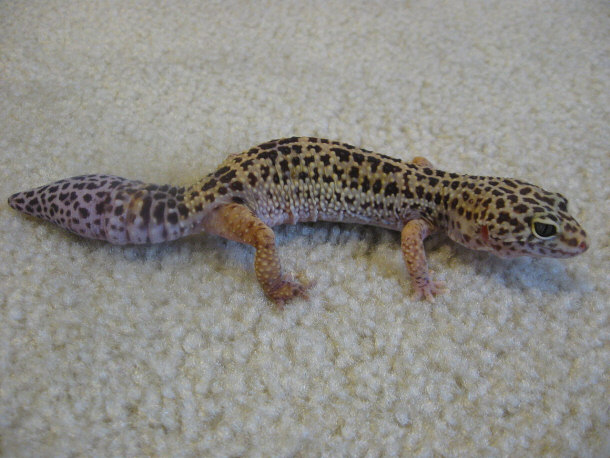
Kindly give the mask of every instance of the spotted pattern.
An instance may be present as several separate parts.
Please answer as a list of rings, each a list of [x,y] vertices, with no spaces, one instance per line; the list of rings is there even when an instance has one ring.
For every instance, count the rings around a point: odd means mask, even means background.
[[[89,238],[105,240],[114,244],[133,244],[155,243],[176,239],[187,234],[194,225],[184,202],[185,196],[183,187],[162,186],[135,181],[109,175],[84,175],[62,180],[28,191],[15,194],[9,198],[9,206],[24,213],[47,220],[71,232]]]
[[[251,227],[266,228],[280,224],[313,221],[351,222],[379,226],[402,232],[404,255],[417,293],[430,299],[441,287],[429,278],[422,241],[430,232],[446,232],[453,240],[470,248],[488,251],[501,256],[527,255],[561,257],[575,256],[588,248],[587,234],[568,212],[568,201],[561,195],[516,179],[455,174],[436,169],[425,158],[417,157],[410,163],[340,142],[308,137],[292,137],[263,143],[240,154],[231,155],[214,171],[189,187],[159,186],[107,175],[88,175],[70,178],[11,196],[8,203],[14,209],[52,222],[76,234],[117,244],[164,242],[203,230],[254,245],[262,253],[261,243],[245,232],[236,230],[236,217],[243,221],[246,214],[252,215]],[[267,294],[278,304],[290,297],[280,300],[272,294],[283,286],[278,259],[273,278],[259,278]],[[295,296],[304,294],[303,289],[293,288]],[[266,272],[261,260],[257,268]],[[418,222],[406,230],[409,221]]]

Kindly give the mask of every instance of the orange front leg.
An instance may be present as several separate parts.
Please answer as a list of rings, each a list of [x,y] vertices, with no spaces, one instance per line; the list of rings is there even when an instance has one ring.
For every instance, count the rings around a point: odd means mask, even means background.
[[[208,214],[203,224],[204,230],[228,239],[253,246],[256,250],[254,265],[256,276],[264,291],[271,301],[281,308],[290,300],[297,297],[307,298],[306,290],[310,285],[303,285],[294,281],[288,276],[282,275],[280,262],[275,244],[275,236],[273,230],[243,205],[233,203],[219,206]]]
[[[435,295],[443,292],[444,283],[432,280],[429,273],[425,253],[423,241],[432,231],[432,226],[427,222],[421,219],[416,219],[408,222],[404,227],[401,233],[401,248],[405,262],[415,290],[415,299],[419,299],[423,296],[427,300],[432,301]]]

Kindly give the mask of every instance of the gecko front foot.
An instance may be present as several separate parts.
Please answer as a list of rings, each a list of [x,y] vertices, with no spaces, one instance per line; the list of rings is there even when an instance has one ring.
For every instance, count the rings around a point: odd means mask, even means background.
[[[445,283],[441,281],[431,280],[430,278],[426,278],[420,285],[419,281],[414,283],[414,287],[413,300],[419,300],[423,298],[430,302],[434,302],[434,296],[444,293],[446,291],[446,287]]]

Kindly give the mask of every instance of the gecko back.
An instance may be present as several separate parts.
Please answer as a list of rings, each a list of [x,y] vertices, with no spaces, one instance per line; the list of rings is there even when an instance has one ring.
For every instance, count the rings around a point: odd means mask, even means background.
[[[94,174],[63,179],[38,188],[14,194],[8,200],[9,205],[16,210],[51,222],[67,230],[84,237],[104,240],[114,244],[137,244],[162,242],[176,239],[192,232],[198,223],[187,218],[189,212],[184,204],[184,188],[167,185],[160,186],[109,175],[100,175]]]

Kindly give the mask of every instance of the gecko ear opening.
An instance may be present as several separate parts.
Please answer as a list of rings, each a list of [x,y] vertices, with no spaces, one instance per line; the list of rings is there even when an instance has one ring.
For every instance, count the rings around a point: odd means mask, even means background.
[[[484,242],[488,243],[489,241],[489,230],[487,225],[483,225],[481,228],[481,236],[484,241]]]

